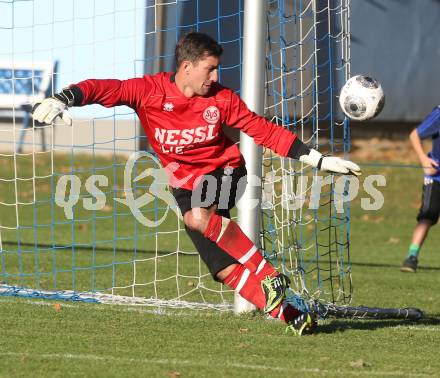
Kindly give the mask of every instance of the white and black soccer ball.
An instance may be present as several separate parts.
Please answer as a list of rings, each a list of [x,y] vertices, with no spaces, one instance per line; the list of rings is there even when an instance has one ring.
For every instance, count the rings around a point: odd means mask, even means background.
[[[357,75],[352,77],[345,83],[340,92],[339,101],[341,108],[344,113],[348,118],[358,121],[363,121],[371,119],[377,116],[383,108],[385,101],[385,96],[380,82],[368,76],[362,75]]]

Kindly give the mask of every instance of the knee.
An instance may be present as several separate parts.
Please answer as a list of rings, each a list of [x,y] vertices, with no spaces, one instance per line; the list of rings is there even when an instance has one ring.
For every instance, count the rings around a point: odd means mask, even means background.
[[[186,212],[183,217],[184,222],[187,227],[193,231],[197,231],[203,234],[207,227],[209,221],[210,213],[205,209],[195,208],[197,209],[192,209]]]
[[[429,211],[422,212],[418,215],[417,220],[419,224],[421,223],[425,224],[430,227],[434,225],[438,222],[439,215],[439,211],[435,211],[427,210]]]

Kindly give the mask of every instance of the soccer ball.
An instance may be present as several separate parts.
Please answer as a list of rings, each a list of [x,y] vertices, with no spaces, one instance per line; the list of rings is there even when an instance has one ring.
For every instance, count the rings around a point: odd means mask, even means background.
[[[340,92],[339,101],[341,108],[346,116],[357,121],[363,121],[371,119],[378,115],[383,108],[385,101],[385,96],[381,84],[376,80],[368,76],[362,75],[357,75],[352,77],[345,83]]]

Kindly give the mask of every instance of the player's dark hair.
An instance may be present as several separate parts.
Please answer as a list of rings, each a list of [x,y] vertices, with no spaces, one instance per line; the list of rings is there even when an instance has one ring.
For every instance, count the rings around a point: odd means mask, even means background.
[[[207,56],[211,56],[220,57],[224,49],[218,44],[218,42],[206,34],[198,32],[190,32],[182,37],[178,42],[175,49],[175,61],[177,69],[185,60],[195,63]]]

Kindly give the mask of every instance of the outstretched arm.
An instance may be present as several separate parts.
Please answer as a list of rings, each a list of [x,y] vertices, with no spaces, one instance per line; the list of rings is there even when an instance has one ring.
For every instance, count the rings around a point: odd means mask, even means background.
[[[33,118],[39,122],[50,124],[59,116],[66,123],[70,125],[73,122],[67,110],[71,106],[81,106],[91,104],[99,104],[108,107],[112,107],[122,105],[126,105],[134,109],[140,108],[149,97],[150,91],[152,86],[149,78],[146,76],[142,78],[136,78],[125,80],[108,79],[98,80],[94,79],[86,80],[68,87],[50,97],[35,105],[33,111]]]
[[[342,159],[338,157],[324,156],[319,152],[306,146],[296,135],[283,127],[277,125],[250,111],[241,99],[235,93],[231,93],[230,110],[226,120],[226,124],[232,127],[240,129],[253,138],[256,143],[269,148],[280,155],[299,160],[323,171],[334,173],[361,175],[361,171],[358,165],[350,161]]]
[[[328,156],[324,156],[316,150],[310,149],[309,153],[299,156],[298,160],[317,168],[320,170],[332,173],[351,174],[358,176],[362,174],[359,166],[351,161],[347,160],[337,157]]]
[[[40,103],[35,104],[32,113],[33,118],[37,121],[41,123],[51,124],[57,117],[60,117],[62,121],[68,125],[72,125],[72,119],[67,109],[72,106],[76,105],[75,100],[74,87],[73,89],[68,88],[64,89],[59,93],[54,94],[54,96],[45,99]]]

